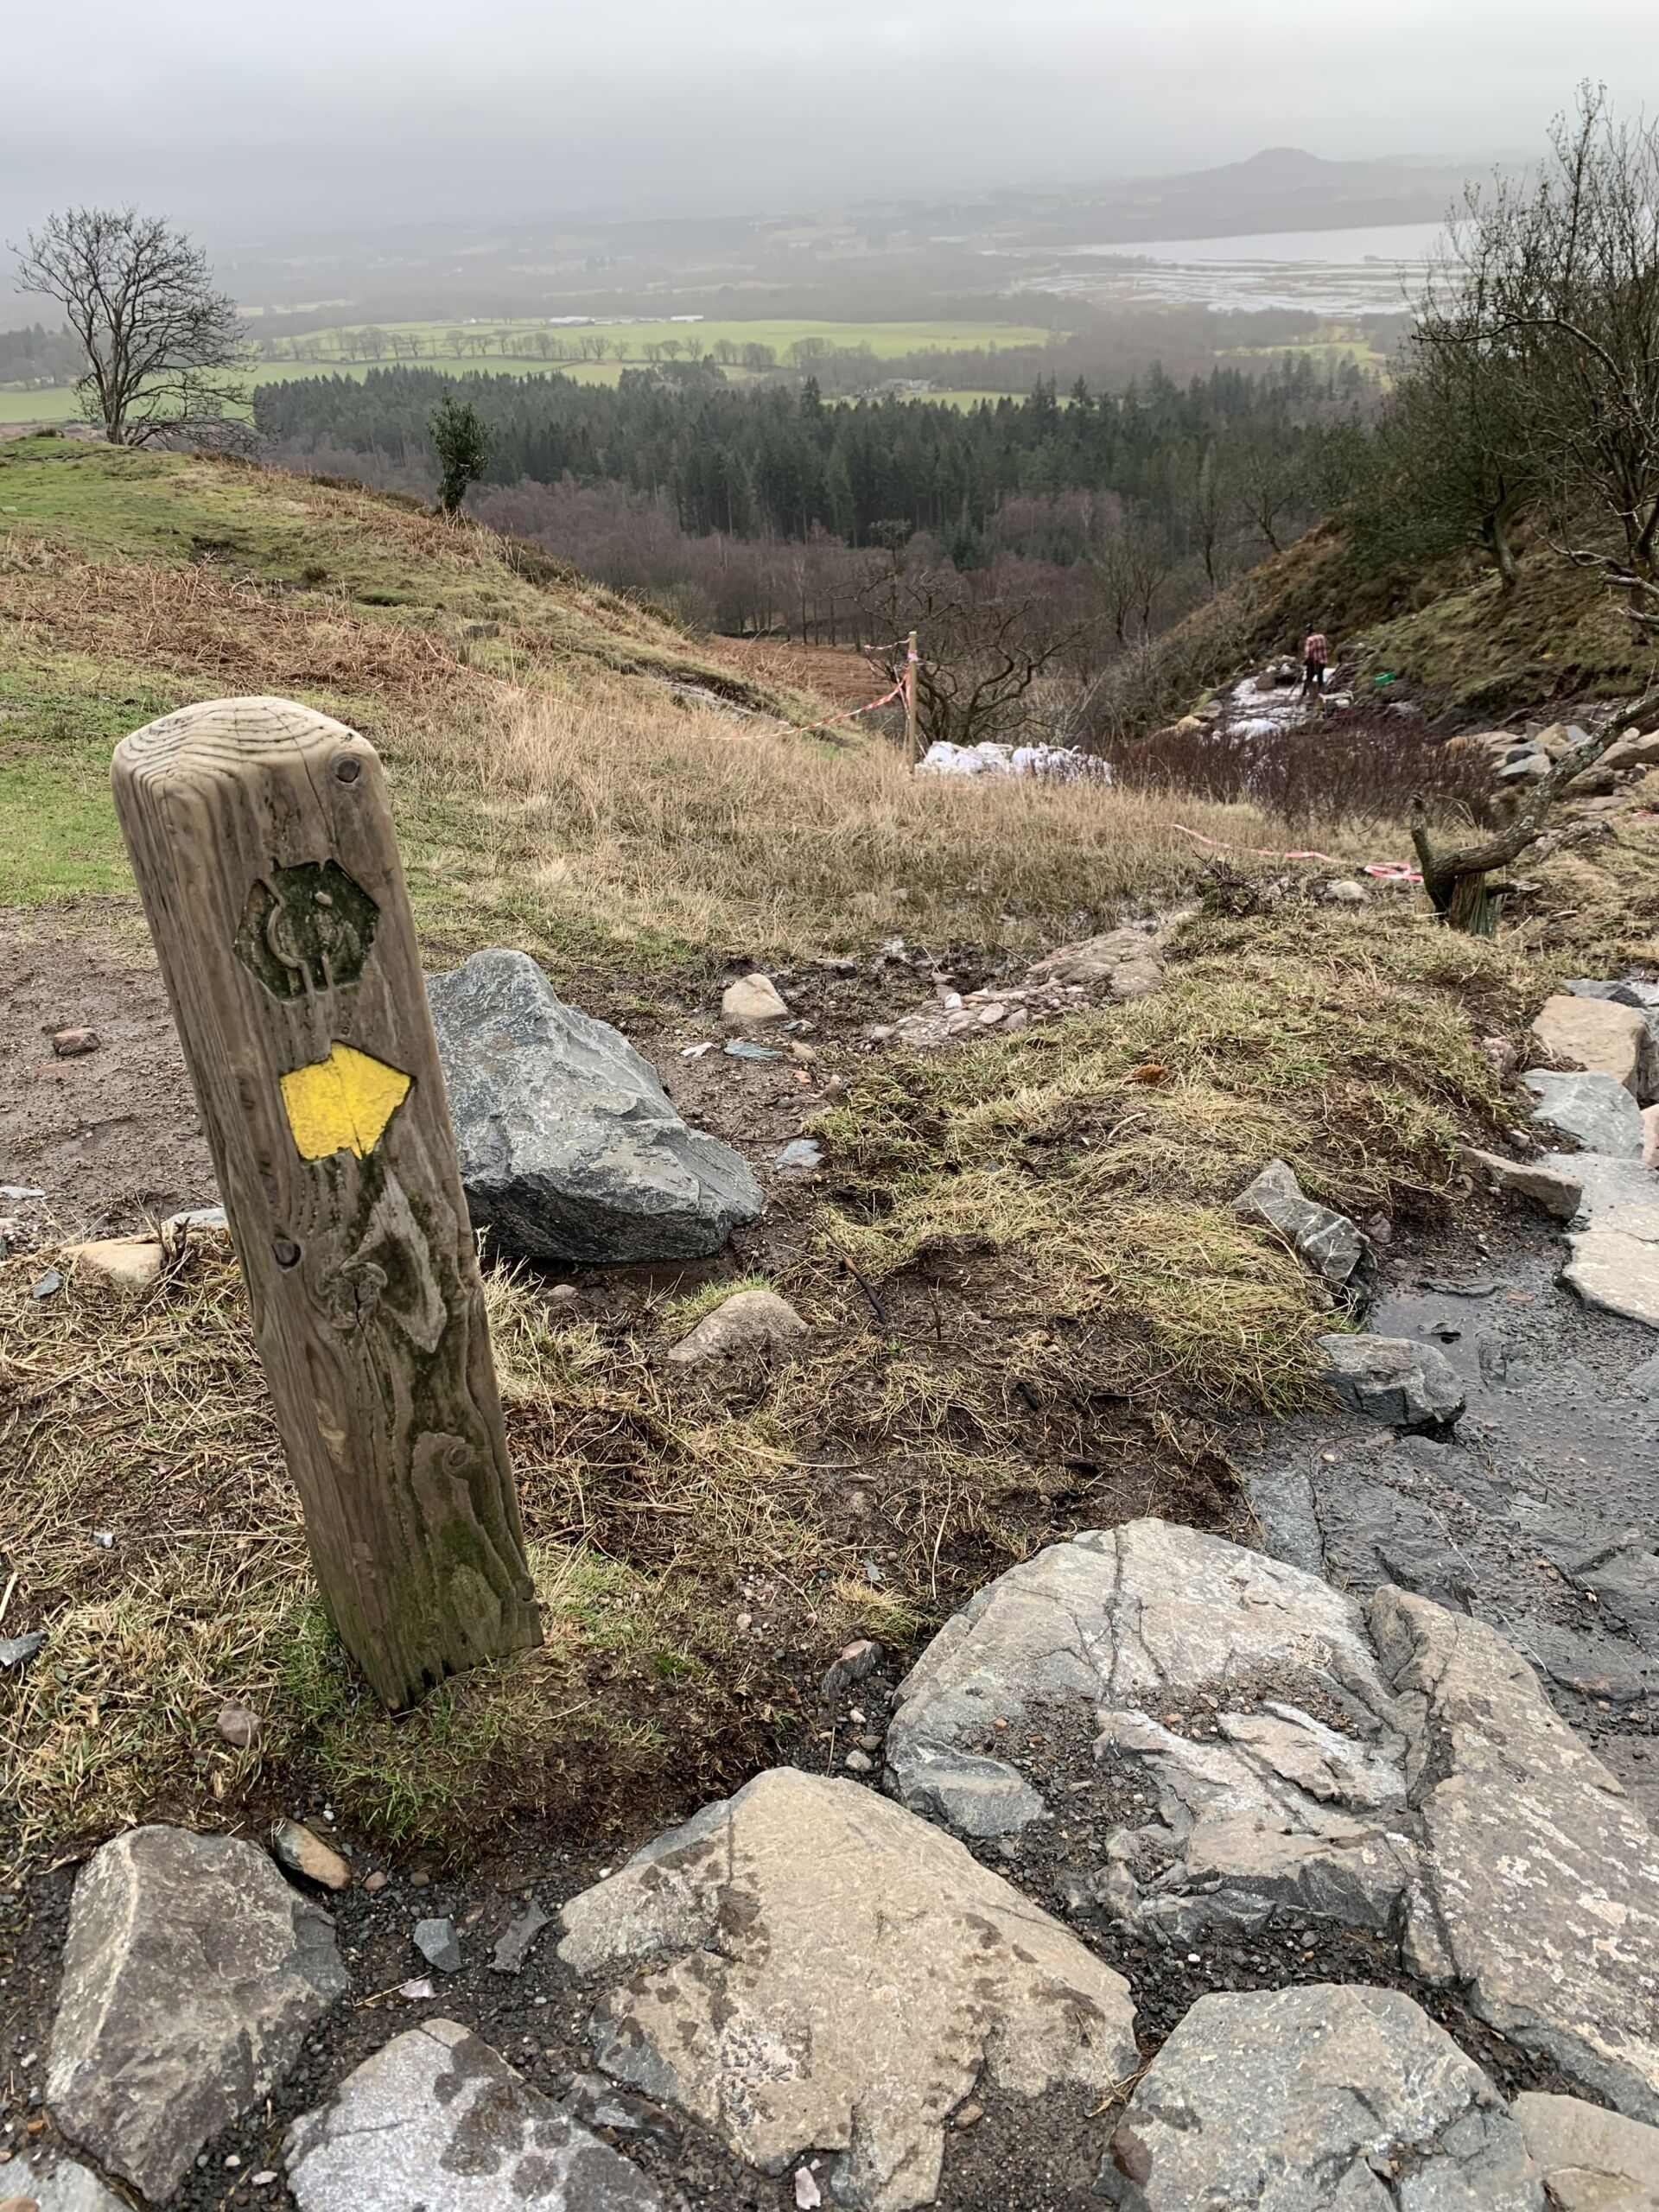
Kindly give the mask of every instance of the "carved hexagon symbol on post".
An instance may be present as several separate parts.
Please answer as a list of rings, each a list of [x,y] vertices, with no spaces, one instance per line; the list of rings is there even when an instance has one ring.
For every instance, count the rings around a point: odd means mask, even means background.
[[[372,899],[333,859],[280,868],[254,880],[245,901],[235,942],[236,953],[257,979],[278,999],[290,999],[354,982],[361,974],[372,944],[378,913]]]

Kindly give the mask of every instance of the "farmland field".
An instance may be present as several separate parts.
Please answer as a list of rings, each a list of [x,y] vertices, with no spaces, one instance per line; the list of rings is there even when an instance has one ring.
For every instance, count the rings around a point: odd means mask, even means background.
[[[423,348],[445,347],[403,362],[447,374],[562,372],[582,383],[614,384],[626,367],[645,365],[645,347],[676,341],[704,353],[721,341],[769,346],[784,365],[791,346],[817,338],[840,347],[868,345],[880,359],[892,359],[918,351],[957,352],[1046,344],[1052,334],[1039,326],[934,321],[855,323],[802,321],[710,321],[692,325],[636,321],[557,328],[524,321],[458,325],[439,321],[375,326],[386,340],[381,361],[340,358],[342,329],[313,334],[301,342],[319,348],[317,358],[256,362],[250,380],[263,384],[319,374],[365,375],[370,367],[399,365],[393,340],[416,340]],[[0,423],[63,421],[76,413],[73,392],[67,387],[36,389],[0,385]],[[529,350],[537,338],[573,344],[581,338],[604,338],[613,356],[601,361],[549,360]],[[491,350],[465,353],[454,349],[456,335]],[[734,364],[726,372],[735,382],[753,373]],[[953,392],[936,395],[969,404]]]

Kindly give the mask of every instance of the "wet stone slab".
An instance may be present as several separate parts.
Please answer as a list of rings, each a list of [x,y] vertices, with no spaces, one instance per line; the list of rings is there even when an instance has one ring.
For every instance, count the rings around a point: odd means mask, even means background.
[[[645,2174],[521,2078],[492,2047],[456,2021],[431,2018],[395,2038],[344,2078],[329,2103],[298,2119],[288,2133],[283,2152],[289,2190],[302,2212],[664,2212],[664,2199]]]

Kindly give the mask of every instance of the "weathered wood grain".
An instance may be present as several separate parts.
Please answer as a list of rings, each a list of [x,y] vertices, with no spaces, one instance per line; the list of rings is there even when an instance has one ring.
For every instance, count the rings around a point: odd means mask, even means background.
[[[505,1446],[480,1279],[404,884],[378,759],[366,741],[331,719],[287,701],[259,698],[211,702],[163,718],[129,735],[113,756],[113,795],[206,1127],[321,1593],[339,1633],[383,1700],[397,1708],[453,1671],[537,1643],[540,1635]]]

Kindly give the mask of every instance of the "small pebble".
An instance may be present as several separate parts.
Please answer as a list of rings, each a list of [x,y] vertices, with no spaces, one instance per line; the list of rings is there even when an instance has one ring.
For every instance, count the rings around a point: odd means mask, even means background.
[[[272,1853],[284,1867],[334,1891],[343,1891],[351,1885],[351,1870],[346,1859],[302,1823],[287,1819],[277,1821],[272,1832]]]
[[[579,1301],[580,1293],[575,1285],[566,1283],[554,1285],[546,1294],[546,1303],[550,1308],[567,1308],[572,1306]]]
[[[390,1878],[384,1870],[377,1870],[365,1877],[362,1885],[365,1892],[372,1894],[377,1893],[387,1885]]]
[[[444,1973],[456,1973],[461,1969],[462,1957],[453,1922],[448,1917],[435,1917],[419,1921],[413,1930],[411,1940],[429,1965]]]
[[[794,2198],[798,2212],[810,2212],[823,2203],[821,2190],[810,2171],[803,2165],[794,2174]]]
[[[866,1775],[873,1771],[873,1760],[861,1750],[855,1749],[845,1754],[844,1764],[849,1771],[861,1775]]]
[[[82,1056],[99,1050],[101,1041],[96,1031],[88,1027],[74,1027],[60,1030],[54,1034],[51,1040],[54,1055],[60,1058]]]
[[[262,1729],[261,1717],[251,1708],[238,1700],[228,1700],[221,1707],[216,1717],[215,1726],[221,1738],[233,1748],[248,1748],[257,1742]]]
[[[984,2116],[984,2107],[976,2101],[970,2101],[958,2107],[954,2116],[953,2124],[957,2128],[963,2130],[973,2128]]]

